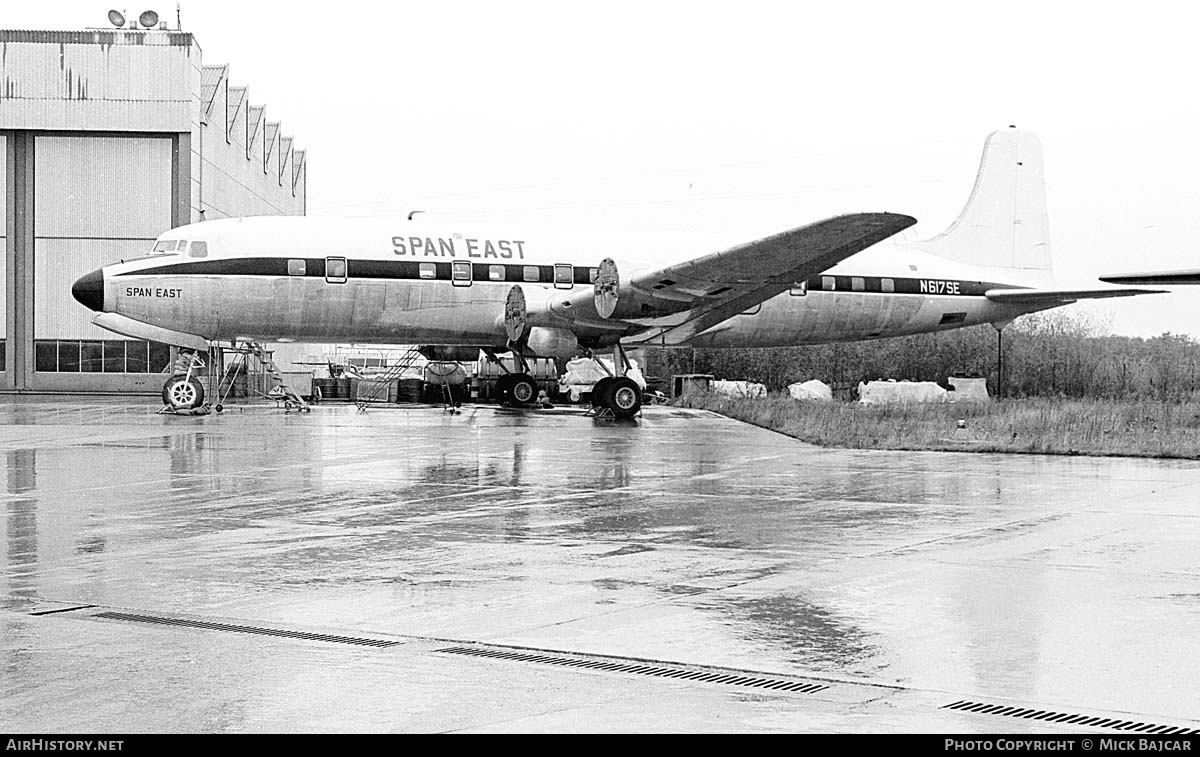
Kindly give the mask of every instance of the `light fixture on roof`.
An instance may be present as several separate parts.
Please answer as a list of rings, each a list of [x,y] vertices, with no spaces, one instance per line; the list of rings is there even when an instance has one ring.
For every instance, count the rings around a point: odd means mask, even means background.
[[[125,17],[123,13],[115,9],[108,11],[108,19],[112,25],[119,28],[125,26]]]
[[[152,10],[145,10],[139,17],[139,22],[142,27],[149,29],[157,27],[159,20],[158,14]]]

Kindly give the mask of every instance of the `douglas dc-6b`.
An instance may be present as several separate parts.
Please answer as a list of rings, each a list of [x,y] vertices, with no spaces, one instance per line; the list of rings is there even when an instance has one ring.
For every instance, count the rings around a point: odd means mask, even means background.
[[[838,216],[749,242],[688,234],[583,231],[558,228],[479,228],[453,222],[270,217],[219,220],[183,226],[161,234],[149,256],[108,265],[79,279],[72,288],[75,299],[98,313],[93,323],[124,335],[202,351],[223,340],[415,344],[511,352],[518,356],[571,356],[583,351],[615,351],[615,374],[595,386],[593,403],[621,418],[635,415],[641,406],[641,388],[627,376],[623,346],[768,347],[883,338],[990,323],[1000,327],[1020,315],[1084,299],[1139,294],[1152,291],[1100,285],[1087,289],[1056,289],[1053,283],[1040,143],[1032,133],[1009,128],[989,135],[973,191],[959,219],[946,232],[925,241],[880,243],[916,222],[913,217],[890,213],[859,213]],[[525,369],[503,375],[498,392],[512,404],[532,402],[537,387]],[[203,389],[188,376],[172,376],[163,394],[173,406],[188,407],[200,403]]]

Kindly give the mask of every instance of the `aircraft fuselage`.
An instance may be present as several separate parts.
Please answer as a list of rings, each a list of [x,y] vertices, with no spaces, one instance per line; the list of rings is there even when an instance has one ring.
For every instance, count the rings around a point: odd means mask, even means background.
[[[558,295],[591,287],[599,260],[611,256],[625,273],[720,249],[723,241],[689,235],[636,234],[618,239],[553,230],[545,237],[506,232],[392,228],[378,221],[313,223],[313,219],[247,219],[204,223],[175,229],[161,236],[159,247],[187,242],[187,248],[106,266],[88,306],[155,326],[218,340],[411,343],[504,346],[503,306],[512,287],[521,286],[531,313],[542,313],[538,325],[572,331],[585,345],[590,339],[587,325],[563,321],[548,311]],[[976,268],[884,242],[690,338],[685,344],[708,347],[765,347],[882,338],[1002,321],[1041,308],[989,302],[983,295],[989,289],[1022,286],[1009,271]],[[639,341],[631,327],[628,342]]]

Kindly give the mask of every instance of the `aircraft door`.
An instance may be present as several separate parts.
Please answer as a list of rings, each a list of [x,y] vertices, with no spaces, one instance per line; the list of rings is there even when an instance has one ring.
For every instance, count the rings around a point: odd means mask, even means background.
[[[326,266],[325,269],[327,283],[332,283],[339,284],[346,283],[348,276],[347,260],[343,257],[329,257],[325,259]]]

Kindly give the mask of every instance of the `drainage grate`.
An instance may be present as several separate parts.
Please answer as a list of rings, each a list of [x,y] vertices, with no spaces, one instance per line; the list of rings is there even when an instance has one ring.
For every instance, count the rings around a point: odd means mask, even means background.
[[[1091,716],[1077,713],[1073,714],[968,701],[961,701],[941,707],[943,709],[951,709],[980,714],[986,714],[1020,718],[1040,721],[1128,731],[1149,734],[1168,735],[1191,735],[1200,734],[1200,730],[1174,726],[1167,726],[1121,719]]]
[[[117,612],[103,612],[91,616],[100,618],[221,631],[255,634],[269,636],[376,647],[391,647],[401,645],[399,641],[382,640],[267,628],[171,618],[156,616],[130,614]]]
[[[812,693],[828,689],[828,685],[755,677],[736,674],[688,670],[632,663],[608,662],[511,651],[502,651],[464,647],[449,647],[435,651],[445,653],[526,662],[532,662],[612,672],[620,672],[691,681],[751,687],[767,690]]]

